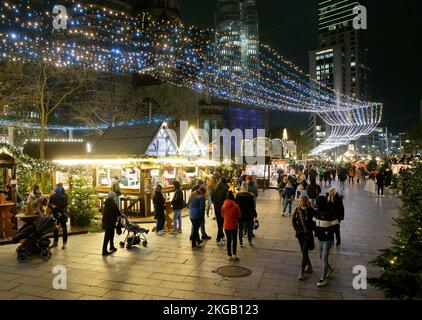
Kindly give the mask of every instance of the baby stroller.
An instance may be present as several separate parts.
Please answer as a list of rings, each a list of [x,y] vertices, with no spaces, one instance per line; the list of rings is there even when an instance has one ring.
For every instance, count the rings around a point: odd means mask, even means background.
[[[22,244],[16,249],[17,254],[17,258],[18,262],[22,263],[26,261],[30,256],[39,255],[43,261],[48,261],[52,257],[52,253],[50,249],[50,240],[45,236],[49,233],[55,229],[56,225],[56,219],[49,216],[40,217],[36,223],[28,223],[21,227],[18,231],[13,238],[13,243],[18,243],[22,240],[24,240]]]
[[[119,243],[122,248],[126,246],[127,249],[131,249],[133,246],[141,244],[145,247],[147,246],[148,242],[145,235],[148,234],[149,230],[145,229],[134,223],[130,222],[126,215],[122,214],[121,219],[120,217],[120,222],[127,233],[125,240]]]

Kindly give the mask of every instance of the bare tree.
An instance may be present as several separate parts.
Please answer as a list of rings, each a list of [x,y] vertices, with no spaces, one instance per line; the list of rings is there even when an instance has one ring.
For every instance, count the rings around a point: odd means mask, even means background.
[[[39,143],[40,159],[45,160],[45,142],[48,126],[52,118],[67,104],[74,99],[75,95],[82,89],[86,81],[86,71],[82,69],[57,67],[49,63],[32,63],[24,64],[20,62],[10,62],[2,65],[0,72],[0,81],[2,85],[0,102],[3,107],[4,113],[6,106],[13,114],[15,119],[25,121],[25,113],[34,113],[38,116],[30,116],[31,120],[38,122],[40,128],[39,133],[40,145]]]

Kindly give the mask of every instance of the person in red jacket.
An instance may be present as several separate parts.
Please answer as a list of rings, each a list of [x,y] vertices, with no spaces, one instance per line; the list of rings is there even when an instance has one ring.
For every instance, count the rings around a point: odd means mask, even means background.
[[[236,261],[240,259],[236,256],[237,250],[237,235],[239,226],[238,221],[241,216],[241,212],[239,207],[234,200],[234,196],[232,191],[229,191],[227,200],[224,201],[221,211],[222,216],[224,220],[223,228],[225,232],[227,239],[227,243],[228,261]],[[231,255],[233,251],[233,256]]]

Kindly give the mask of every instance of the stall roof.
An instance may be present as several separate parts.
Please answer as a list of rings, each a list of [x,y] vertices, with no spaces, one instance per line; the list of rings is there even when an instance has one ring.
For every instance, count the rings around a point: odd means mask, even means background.
[[[102,157],[132,157],[145,155],[150,144],[156,136],[162,125],[163,124],[145,124],[147,125],[135,126],[126,126],[109,128],[98,140],[93,146],[91,156]]]

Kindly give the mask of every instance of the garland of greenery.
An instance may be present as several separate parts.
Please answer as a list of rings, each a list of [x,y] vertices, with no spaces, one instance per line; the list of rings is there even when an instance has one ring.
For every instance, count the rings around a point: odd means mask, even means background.
[[[28,167],[33,171],[37,173],[50,173],[55,170],[55,166],[51,162],[44,160],[35,159],[23,153],[20,148],[6,143],[0,143],[0,150],[6,150],[8,154],[9,154],[14,158],[21,164],[26,167]]]

